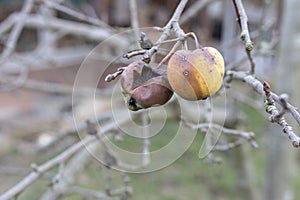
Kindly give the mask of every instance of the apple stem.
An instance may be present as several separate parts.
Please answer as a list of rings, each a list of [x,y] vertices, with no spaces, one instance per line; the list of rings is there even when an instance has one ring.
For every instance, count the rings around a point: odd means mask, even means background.
[[[186,33],[185,36],[188,37],[192,37],[194,39],[196,48],[197,49],[201,48],[200,47],[198,39],[195,33],[193,32],[188,32],[190,33]]]

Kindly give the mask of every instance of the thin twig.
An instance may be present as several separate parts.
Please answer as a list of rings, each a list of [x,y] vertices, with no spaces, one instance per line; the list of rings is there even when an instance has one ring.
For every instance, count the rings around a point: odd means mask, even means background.
[[[104,29],[101,27],[97,27],[93,25],[84,24],[79,22],[74,22],[67,20],[56,18],[49,18],[48,17],[46,21],[43,15],[37,14],[30,14],[25,17],[21,15],[23,14],[17,13],[19,14],[15,14],[8,18],[12,23],[19,22],[21,17],[24,25],[24,26],[32,28],[41,28],[61,31],[62,33],[81,36],[84,38],[87,38],[91,40],[100,41],[104,40],[112,36],[114,32],[113,30]],[[124,38],[120,36],[114,36],[114,40],[107,40],[108,43],[118,46],[124,47],[128,46],[128,41]]]
[[[177,49],[182,43],[181,41],[177,41],[170,51],[169,52],[161,61],[157,66],[158,68],[164,64],[175,52]]]
[[[287,100],[286,95],[282,96],[279,97],[280,101],[283,105],[283,112],[279,112],[276,106],[271,94],[270,85],[266,82],[264,82],[263,85],[263,89],[265,93],[266,99],[265,106],[266,108],[266,112],[270,114],[270,116],[269,118],[272,123],[276,123],[280,125],[283,129],[283,133],[285,133],[292,142],[292,145],[295,147],[299,147],[300,145],[300,137],[295,134],[292,127],[287,123],[283,115],[288,111],[287,106]]]
[[[33,171],[30,174],[25,177],[14,186],[0,196],[0,200],[8,200],[15,197],[28,187],[34,183],[40,176],[54,167],[68,159],[72,156],[77,152],[88,145],[89,144],[96,141],[95,136],[87,135],[87,136],[83,138],[77,143],[76,143],[60,154],[39,166],[35,166]],[[113,122],[104,126],[99,130],[98,135],[106,133],[116,128],[117,124]],[[122,122],[119,122],[119,125],[123,123],[125,123],[129,120],[131,119],[128,118],[124,118]]]
[[[28,79],[24,81],[20,84],[4,77],[0,77],[0,84],[2,84],[5,86],[9,86],[34,90],[42,92],[52,93],[70,95],[74,95],[74,87],[61,84],[57,83],[53,83],[44,81],[40,81]],[[94,89],[83,87],[77,87],[79,88],[75,88],[76,90],[76,95],[80,95],[84,96],[92,94],[101,95],[105,94],[105,92],[103,92],[98,89]]]
[[[270,91],[268,91],[267,86],[262,83],[253,76],[245,72],[227,71],[227,78],[231,79],[241,80],[245,82],[251,87],[259,94],[263,96],[267,96],[267,98],[271,98],[272,99],[268,100],[271,105],[271,100],[278,103],[283,106],[286,111],[287,112],[291,113],[291,114],[298,124],[300,124],[300,114],[297,109],[297,108],[292,105],[288,103],[286,99],[285,99],[283,104],[282,101],[283,98],[274,93]],[[280,124],[283,128],[284,133],[286,133],[291,141],[294,147],[299,147],[300,145],[300,138],[293,132],[292,127],[287,124],[285,120],[284,121],[280,120],[279,126]],[[276,116],[280,113],[279,112],[276,107],[275,105],[273,106],[269,106],[267,112],[275,110],[277,111]],[[269,93],[266,94],[266,89]]]
[[[179,20],[180,17],[185,7],[188,2],[188,0],[181,0],[173,14],[171,18],[168,22],[163,29],[163,32],[159,38],[155,43],[156,45],[155,44],[152,48],[147,51],[145,55],[148,57],[151,57],[158,49],[162,43],[162,42],[166,40],[171,33],[171,31],[173,28],[174,24],[178,24]],[[178,25],[177,30],[181,32]],[[180,37],[183,37],[182,39],[184,39],[184,36],[183,35]]]
[[[56,2],[47,0],[45,1],[44,1],[46,6],[48,7],[56,10],[67,14],[73,17],[83,21],[94,25],[99,26],[103,28],[112,29],[109,25],[97,18],[88,16],[72,9],[68,7],[62,5]]]
[[[255,75],[255,64],[251,51],[246,49],[246,53],[249,61],[250,63],[250,72],[249,73],[253,75],[254,73]]]
[[[238,23],[241,29],[241,33],[240,37],[244,44],[245,44],[245,48],[248,58],[249,59],[251,68],[250,69],[250,74],[254,74],[255,72],[255,63],[253,58],[251,54],[251,50],[253,49],[253,43],[250,37],[250,35],[248,27],[248,18],[243,5],[242,0],[233,0],[234,7],[236,12],[237,18]]]
[[[106,82],[109,82],[113,80],[123,73],[123,72],[125,69],[125,67],[121,67],[119,68],[118,68],[116,72],[112,74],[108,74],[105,79]]]
[[[137,49],[139,50],[135,50],[127,53],[123,55],[123,57],[129,59],[135,56],[142,55],[143,55],[147,52],[146,51],[145,49]]]
[[[203,9],[210,4],[217,1],[218,0],[198,0],[193,4],[183,13],[181,18],[180,19],[180,24],[184,24],[184,23],[188,22],[194,17]]]
[[[31,11],[33,4],[34,1],[32,0],[26,0],[20,13],[19,12],[20,18],[15,22],[14,27],[10,33],[6,43],[5,48],[0,57],[0,63],[2,64],[11,54],[15,49],[16,47],[17,42],[25,24],[23,19],[27,17],[25,16]]]
[[[226,75],[226,79],[232,80],[232,79],[244,81],[246,83],[251,87],[260,95],[265,95],[265,93],[263,89],[263,84],[253,76],[248,74],[248,73],[240,71],[239,72],[235,71],[227,71]],[[287,105],[287,108],[293,117],[297,122],[300,126],[300,113],[299,113],[297,108],[289,103],[287,101],[286,107]],[[280,99],[278,95],[272,92],[271,93],[272,97],[274,101],[280,104]]]
[[[220,125],[213,123],[205,123],[193,124],[185,121],[184,124],[193,129],[211,128],[216,129],[222,131],[222,133],[229,135],[240,137],[246,139],[253,148],[257,148],[258,146],[258,145],[254,139],[255,134],[252,132],[247,132],[239,130],[226,128]]]
[[[248,18],[245,11],[242,1],[243,0],[233,0],[233,2],[235,9],[237,17],[238,23],[241,29],[241,34],[240,36],[242,40],[245,44],[246,49],[249,51],[251,51],[253,48],[253,43],[251,40],[248,27]]]
[[[223,145],[219,144],[215,145],[213,149],[213,151],[228,151],[232,149],[236,148],[242,145],[242,141],[239,139],[238,139],[233,142],[228,143]]]

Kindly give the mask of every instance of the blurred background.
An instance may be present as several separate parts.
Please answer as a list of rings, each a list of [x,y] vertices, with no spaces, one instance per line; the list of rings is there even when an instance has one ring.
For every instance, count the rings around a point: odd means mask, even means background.
[[[167,23],[180,0],[136,0],[136,6],[132,0],[0,0],[0,171],[0,194],[4,193],[32,171],[31,163],[39,165],[58,155],[87,135],[86,120],[93,120],[95,116],[100,125],[105,125],[114,121],[114,113],[128,112],[120,93],[112,94],[116,90],[118,82],[105,83],[104,78],[109,73],[113,73],[118,67],[128,65],[132,60],[123,59],[122,55],[137,48],[136,38],[132,29],[132,18],[136,13],[139,27],[162,27]],[[299,154],[278,125],[268,122],[268,115],[264,109],[264,97],[259,95],[248,85],[239,81],[232,81],[227,88],[214,97],[215,123],[222,123],[226,127],[248,132],[254,132],[259,148],[253,148],[244,139],[242,145],[229,150],[212,153],[222,162],[218,164],[209,159],[199,159],[198,155],[205,135],[200,129],[190,148],[177,160],[169,166],[154,172],[142,174],[123,173],[100,164],[96,159],[79,151],[59,165],[55,166],[49,170],[19,195],[18,199],[161,199],[169,200],[192,199],[237,200],[241,199],[288,200],[296,199],[300,194]],[[295,0],[243,0],[248,19],[249,31],[254,44],[253,55],[256,66],[256,78],[261,81],[267,81],[271,84],[272,90],[278,94],[287,93],[290,101],[295,107],[299,107],[300,95],[298,87],[300,75],[299,60],[300,2]],[[227,70],[235,70],[248,71],[249,61],[240,38],[240,30],[232,0],[190,0],[179,21],[185,32],[195,32],[202,46],[213,46],[223,54]],[[117,127],[109,132],[115,144],[122,148],[135,152],[141,152],[145,146],[154,151],[169,143],[176,133],[180,122],[180,110],[178,102],[174,97],[165,107],[167,115],[163,128],[153,137],[146,141],[129,136]],[[184,102],[185,118],[193,122],[195,103]],[[161,33],[157,28],[142,29],[154,43]],[[142,112],[131,113],[132,118],[138,124],[144,125]],[[299,125],[287,113],[286,118],[293,126],[295,133],[299,132]],[[205,120],[206,106],[205,102],[199,102],[201,113],[201,121]],[[81,66],[89,68],[84,75],[77,77]],[[234,137],[226,136],[220,142],[227,143],[234,141]],[[154,115],[152,126],[159,122],[162,116]],[[76,96],[72,98],[74,84],[77,87]],[[107,152],[101,148],[101,156],[107,157]],[[73,115],[77,116],[77,130],[74,123]],[[95,100],[89,94],[96,91]],[[166,45],[162,47],[169,50],[171,45]],[[222,117],[226,109],[225,123]]]

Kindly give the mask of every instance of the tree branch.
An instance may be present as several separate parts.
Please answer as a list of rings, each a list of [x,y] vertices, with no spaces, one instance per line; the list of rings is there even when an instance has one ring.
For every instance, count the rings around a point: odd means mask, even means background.
[[[67,14],[78,19],[94,25],[99,26],[106,29],[113,29],[109,25],[97,18],[91,17],[76,11],[72,9],[62,5],[59,3],[53,1],[45,0],[44,0],[44,4],[48,7],[59,11]]]
[[[279,112],[276,106],[271,94],[270,86],[267,82],[263,82],[263,89],[265,93],[266,99],[265,105],[266,109],[266,112],[270,114],[269,118],[270,122],[279,124],[283,129],[283,133],[285,133],[292,142],[293,147],[299,147],[300,145],[300,137],[295,134],[292,127],[288,124],[283,116],[289,110],[287,107],[287,96],[285,95],[280,95],[279,99],[281,104],[283,108],[281,112]]]
[[[248,18],[245,11],[242,1],[243,0],[233,0],[233,2],[235,9],[237,17],[238,23],[241,29],[241,34],[240,36],[242,40],[245,44],[246,50],[251,51],[253,48],[253,43],[251,40],[248,28]]]
[[[88,135],[86,137],[82,138],[82,140],[77,143],[76,143],[63,152],[52,159],[39,166],[33,165],[33,170],[30,174],[25,177],[14,186],[0,196],[0,200],[8,200],[15,197],[21,193],[24,190],[31,185],[42,175],[49,170],[58,165],[64,162],[71,157],[77,152],[80,151],[80,150],[93,142],[96,142],[95,137],[96,136]],[[118,126],[113,122],[102,127],[98,132],[98,135],[107,133],[108,132],[114,129]],[[131,119],[127,118],[124,118],[122,122],[118,123],[121,124],[126,122]]]
[[[163,42],[168,38],[171,33],[171,30],[175,27],[173,27],[176,22],[178,25],[179,19],[185,7],[188,2],[188,0],[181,0],[171,18],[168,22],[163,29],[163,32],[159,38],[156,42],[154,46],[146,52],[146,56],[151,57],[158,49]],[[183,31],[179,27],[178,29],[179,25],[177,27],[177,36],[181,37],[181,39],[184,39],[184,35],[180,35],[178,34],[182,34]]]
[[[234,136],[244,138],[242,139],[246,139],[253,148],[257,148],[258,146],[258,145],[254,139],[255,134],[252,132],[247,132],[234,129],[224,128],[226,127],[213,123],[204,123],[194,124],[184,121],[184,124],[193,129],[212,128],[221,131],[225,134]]]
[[[248,27],[248,18],[243,5],[242,0],[233,0],[234,7],[236,12],[237,18],[238,23],[241,29],[241,33],[240,37],[242,41],[245,45],[245,48],[248,59],[249,59],[251,68],[250,69],[250,74],[254,74],[255,72],[255,63],[251,53],[251,51],[253,48],[253,43],[250,37],[250,35]]]
[[[5,48],[0,57],[0,64],[2,64],[11,54],[14,50],[16,46],[16,44],[25,24],[23,20],[31,10],[33,5],[33,0],[26,0],[20,13],[19,14],[20,18],[15,22],[14,27],[10,33],[6,43]]]
[[[93,25],[84,24],[79,22],[74,22],[67,20],[55,18],[46,18],[39,14],[34,14],[28,15],[24,17],[20,14],[14,14],[7,19],[12,23],[16,23],[22,19],[24,26],[32,28],[41,28],[45,29],[58,30],[64,33],[64,34],[68,34],[82,36],[83,38],[87,38],[91,40],[100,41],[104,40],[112,36],[114,32],[110,30],[104,29],[101,27],[97,27]],[[124,38],[120,36],[113,38],[115,39],[106,41],[112,44],[112,45],[124,47],[128,46],[128,41]],[[3,27],[0,26],[0,33],[7,30],[8,24]],[[9,22],[5,23],[6,24]]]
[[[227,81],[233,80],[234,79],[243,81],[253,88],[256,92],[262,96],[266,95],[265,89],[263,83],[262,83],[253,76],[248,74],[248,73],[240,71],[239,72],[235,71],[227,71],[226,76]],[[300,114],[297,109],[297,108],[288,103],[285,99],[283,104],[282,102],[282,98],[276,94],[269,91],[268,97],[269,96],[273,100],[284,107],[286,111],[288,111],[293,117],[297,122],[299,125],[300,123]],[[292,142],[294,147],[299,147],[300,145],[300,138],[292,132],[291,131],[288,124],[283,123],[279,122],[282,123],[278,125],[280,125],[284,128],[283,131],[288,135]],[[288,131],[288,133],[285,132]]]
[[[210,4],[219,0],[198,0],[193,4],[183,13],[181,18],[180,19],[180,24],[183,24],[187,22],[197,15],[200,11]]]

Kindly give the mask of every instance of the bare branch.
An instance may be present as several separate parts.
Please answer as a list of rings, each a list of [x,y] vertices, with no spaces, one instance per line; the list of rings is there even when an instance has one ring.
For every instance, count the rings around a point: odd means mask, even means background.
[[[279,113],[275,105],[273,105],[272,101],[276,102],[283,106],[283,107],[286,111],[290,112],[293,117],[297,122],[299,125],[300,123],[300,114],[295,107],[288,103],[286,99],[281,97],[274,93],[268,90],[267,85],[264,85],[258,80],[253,76],[241,71],[240,72],[232,71],[227,71],[227,79],[231,80],[234,79],[240,80],[245,82],[251,87],[259,94],[263,96],[266,96],[271,106],[267,106],[267,112],[270,112],[271,116],[274,114],[276,117]],[[288,135],[289,138],[292,142],[294,147],[299,147],[300,145],[300,138],[293,132],[292,127],[287,124],[284,118],[280,118],[279,125],[283,127],[283,132]],[[266,95],[266,91],[270,93],[267,93]]]
[[[21,83],[13,81],[10,80],[4,77],[1,77],[0,82],[0,84],[2,84],[7,87],[7,86],[11,86],[15,88],[19,88],[19,87],[27,89],[40,91],[50,93],[55,93],[59,94],[72,95],[73,93],[74,87],[72,86],[63,85],[58,83],[53,83],[44,81],[40,81],[28,79],[25,80]],[[86,87],[78,88],[80,87],[76,88],[76,94],[84,96],[92,94],[101,95],[105,94],[106,93],[97,89],[85,88]]]
[[[72,21],[55,18],[45,18],[44,16],[37,14],[32,14],[25,17],[19,14],[15,14],[8,19],[13,23],[17,23],[21,17],[24,24],[24,26],[34,28],[41,28],[54,30],[58,30],[66,34],[76,35],[93,40],[97,41],[101,41],[110,37],[115,33],[111,30],[106,30],[101,27],[97,27],[93,25],[84,24],[79,22],[72,22]],[[128,46],[128,41],[120,36],[115,36],[113,40],[106,41],[116,46],[124,47]],[[1,28],[0,31],[1,33]]]
[[[239,139],[233,142],[231,142],[227,144],[221,145],[222,144],[215,145],[215,148],[214,146],[213,151],[228,151],[232,149],[236,148],[242,145],[242,141]]]
[[[120,67],[122,68],[118,68],[116,72],[112,74],[108,74],[105,79],[106,82],[109,82],[113,80],[123,73],[123,72],[125,69],[125,67]]]
[[[216,129],[220,131],[222,131],[222,133],[229,135],[240,137],[247,140],[249,143],[253,148],[257,148],[258,146],[258,145],[254,139],[255,134],[252,132],[247,132],[234,129],[230,129],[214,123],[204,123],[194,124],[184,121],[184,124],[193,129],[211,128]]]
[[[270,89],[270,85],[266,82],[264,82],[263,87],[264,93],[265,91],[266,100],[265,104],[266,110],[266,112],[270,114],[270,116],[269,118],[272,123],[276,123],[280,125],[283,129],[283,133],[285,133],[289,138],[292,142],[292,145],[295,147],[299,147],[300,145],[300,137],[295,134],[292,127],[288,124],[283,116],[288,109],[287,108],[287,99],[285,95],[281,95],[279,99],[280,101],[283,105],[283,111],[281,112],[279,112],[272,97]]]
[[[250,74],[254,74],[255,72],[255,64],[251,51],[250,51],[246,49],[246,53],[249,61],[250,63]]]
[[[146,50],[144,49],[139,50],[141,49],[137,50],[135,50],[127,53],[124,55],[122,56],[125,58],[129,59],[135,56],[142,55],[144,55],[146,52]]]
[[[95,136],[87,135],[87,136],[83,138],[77,143],[73,145],[63,152],[52,159],[39,166],[35,166],[33,171],[14,186],[0,196],[0,200],[7,200],[12,198],[16,196],[32,184],[43,174],[57,165],[61,163],[62,163],[68,159],[83,148],[92,143],[96,141]],[[117,125],[113,122],[102,127],[99,131],[97,135],[104,134],[116,128]],[[127,118],[124,118],[122,122],[119,122],[119,124],[125,123],[129,120],[131,119]]]
[[[177,24],[177,32],[175,31],[176,35],[181,37],[181,39],[184,39],[184,33],[181,29],[179,25],[178,26],[179,19],[185,7],[188,2],[188,0],[181,0],[171,18],[163,29],[163,32],[157,41],[156,41],[154,46],[146,52],[146,56],[150,57],[157,51],[161,43],[166,40],[171,33],[171,31],[174,27],[173,28],[174,24]],[[178,35],[181,33],[183,33],[183,35]]]
[[[187,22],[197,15],[200,11],[210,4],[217,1],[218,0],[198,0],[193,4],[183,13],[181,18],[180,20],[180,24],[183,24]]]
[[[245,48],[248,59],[249,59],[251,68],[250,69],[250,74],[254,74],[255,72],[255,63],[251,53],[251,51],[253,48],[253,43],[250,37],[250,35],[248,27],[248,18],[243,5],[242,0],[233,0],[233,2],[235,9],[237,17],[238,23],[241,29],[241,33],[240,37],[244,44],[245,44]]]
[[[44,1],[45,5],[50,8],[55,9],[59,11],[67,14],[78,19],[94,25],[109,29],[113,29],[109,25],[97,18],[88,16],[79,12],[76,11],[68,7],[64,6],[59,3],[53,1],[45,0]]]
[[[250,86],[259,94],[263,96],[265,95],[265,93],[263,89],[263,84],[253,76],[248,74],[248,73],[240,71],[239,72],[235,71],[227,71],[226,76],[227,76],[226,79],[230,79],[226,81],[229,81],[233,79],[240,80],[245,82]],[[287,101],[286,106],[287,108],[292,115],[295,120],[296,120],[299,125],[300,123],[300,114],[298,111],[298,109],[289,103]],[[275,102],[279,103],[280,105],[280,99],[278,95],[272,92],[271,91],[271,95]]]
[[[24,26],[24,22],[23,19],[27,17],[25,16],[31,11],[33,4],[33,0],[26,0],[20,13],[19,12],[19,17],[20,17],[16,22],[14,26],[14,27],[10,33],[6,43],[5,48],[0,57],[0,63],[3,63],[11,54],[14,50],[19,37]]]
[[[251,51],[253,48],[253,43],[251,40],[248,28],[248,18],[247,16],[243,5],[242,0],[233,0],[233,2],[235,9],[238,20],[239,25],[240,25],[241,30],[241,34],[240,36],[242,40],[245,44],[246,50]]]

